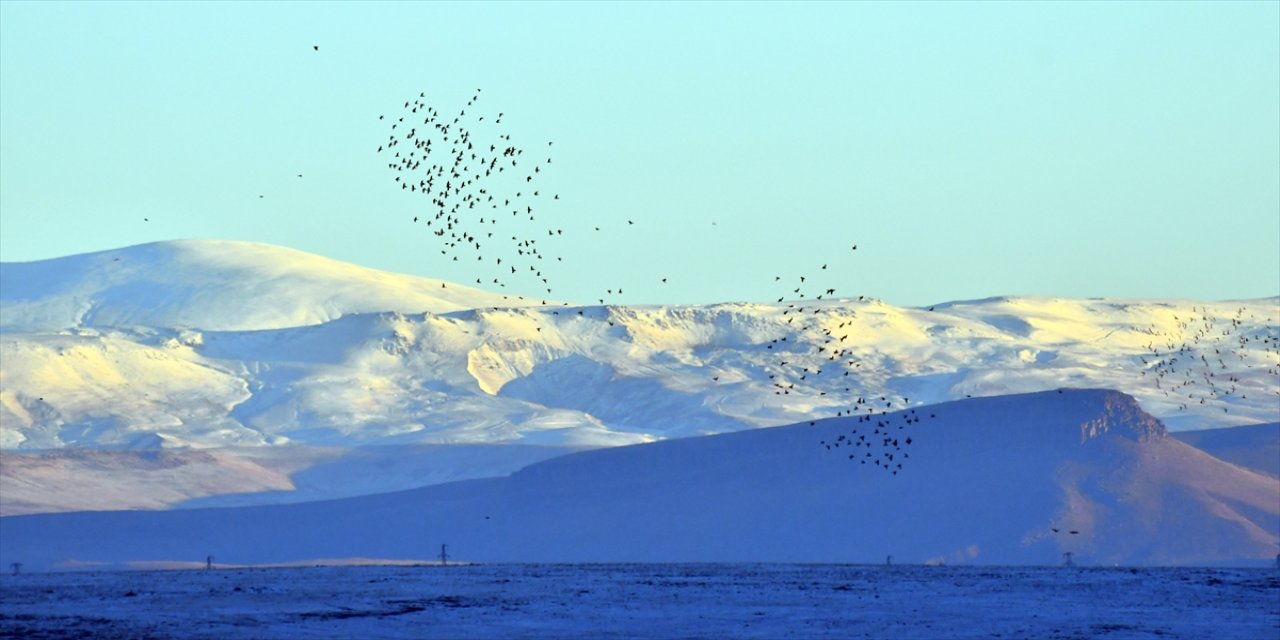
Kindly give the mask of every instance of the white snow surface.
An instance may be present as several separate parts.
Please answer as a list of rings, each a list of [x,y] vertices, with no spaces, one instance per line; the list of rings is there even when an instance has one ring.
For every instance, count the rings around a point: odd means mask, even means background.
[[[624,638],[641,640],[686,638],[819,639],[889,638],[931,640],[959,638],[1031,638],[1054,640],[1085,638],[1161,638],[1167,640],[1248,640],[1280,636],[1280,580],[1274,569],[981,567],[826,565],[611,564],[607,565],[515,565],[230,569],[0,576],[0,636],[34,638],[276,639],[317,638],[583,639]]]
[[[0,466],[6,485],[26,487],[21,508],[0,491],[0,514],[64,509],[38,496],[58,492],[66,505],[93,501],[98,482],[65,483],[78,463],[65,456],[42,465],[17,464],[12,453],[65,450],[208,449],[275,448],[295,459],[290,470],[248,474],[236,483],[221,483],[226,469],[258,463],[224,459],[186,486],[129,501],[122,485],[114,494],[120,508],[156,508],[249,489],[278,498],[311,457],[306,448],[344,449],[382,445],[524,445],[580,448],[613,446],[787,424],[861,409],[857,399],[884,400],[881,410],[1065,387],[1111,388],[1126,392],[1174,431],[1280,421],[1280,297],[1242,301],[1114,300],[1002,297],[906,309],[871,299],[837,299],[689,306],[555,306],[422,278],[389,274],[270,245],[189,239],[37,262],[0,264],[0,449],[9,452]],[[474,477],[469,470],[436,467],[428,478]],[[512,461],[485,465],[470,457],[467,463],[507,474]],[[402,485],[377,489],[420,487],[423,479],[404,476]]]
[[[11,331],[133,326],[233,330],[295,327],[322,323],[351,313],[395,310],[443,312],[489,305],[520,306],[521,301],[443,281],[374,270],[279,246],[242,241],[180,240],[145,244],[119,249],[25,263],[7,262],[0,266],[0,329]]]
[[[388,274],[270,245],[213,241],[175,241],[32,263],[4,263],[0,269],[0,449],[258,446],[291,443],[326,446],[398,443],[511,442],[605,446],[777,425],[848,410],[857,397],[890,396],[897,407],[1065,387],[1113,388],[1132,395],[1173,430],[1280,421],[1280,297],[1249,301],[1081,300],[1006,297],[935,305],[931,311],[857,299],[695,306],[517,306],[510,298],[431,280]],[[821,347],[845,349],[837,360]]]

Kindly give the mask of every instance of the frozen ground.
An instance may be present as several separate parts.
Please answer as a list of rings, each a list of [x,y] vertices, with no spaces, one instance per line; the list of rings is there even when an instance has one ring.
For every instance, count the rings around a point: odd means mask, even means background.
[[[1027,567],[701,564],[499,565],[466,566],[336,567],[33,574],[0,578],[0,637],[43,638],[85,637],[104,638],[691,638],[1190,638],[1280,638],[1280,571],[1273,569],[1159,569]]]

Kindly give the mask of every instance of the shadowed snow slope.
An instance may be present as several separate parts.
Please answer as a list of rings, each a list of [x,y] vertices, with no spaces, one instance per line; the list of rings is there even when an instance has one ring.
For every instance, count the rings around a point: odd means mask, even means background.
[[[574,447],[522,445],[451,444],[376,446],[354,448],[276,447],[111,451],[70,448],[44,452],[5,452],[0,458],[0,516],[70,511],[152,509],[292,503],[373,494],[460,480],[505,475],[535,462],[580,450]]]
[[[1280,530],[1280,480],[1227,464],[1173,438],[1129,396],[1109,391],[1067,390],[959,401],[865,419],[842,417],[790,426],[587,451],[534,464],[506,478],[475,480],[360,498],[280,506],[145,512],[72,513],[4,518],[0,531],[0,563],[21,562],[33,569],[55,568],[61,563],[190,560],[212,554],[226,563],[284,562],[325,557],[428,558],[445,542],[457,558],[474,561],[795,561],[880,562],[890,553],[896,562],[1056,564],[1067,550],[1082,564],[1138,564],[1263,563],[1273,560]],[[900,441],[899,446],[874,448],[878,460],[889,450],[905,465],[896,476],[862,460],[865,448],[821,445],[875,432]]]
[[[1246,468],[1280,478],[1280,423],[1271,423],[1227,428],[1176,432],[1170,435],[1218,458]]]

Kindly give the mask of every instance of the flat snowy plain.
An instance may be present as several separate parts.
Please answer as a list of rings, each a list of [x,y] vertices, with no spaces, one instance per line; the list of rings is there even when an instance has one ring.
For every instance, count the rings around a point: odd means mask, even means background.
[[[357,566],[27,574],[0,578],[0,637],[45,638],[637,638],[1185,638],[1280,638],[1280,569],[1002,567],[744,564],[451,565],[447,566]]]

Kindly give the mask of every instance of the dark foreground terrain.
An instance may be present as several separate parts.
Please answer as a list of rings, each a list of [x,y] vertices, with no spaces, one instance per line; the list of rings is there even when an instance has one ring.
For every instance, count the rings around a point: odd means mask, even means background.
[[[999,638],[1280,638],[1280,569],[981,567],[699,564],[498,565],[389,567],[383,566],[55,573],[5,576],[0,580],[0,638],[551,638],[574,637],[607,638]]]

